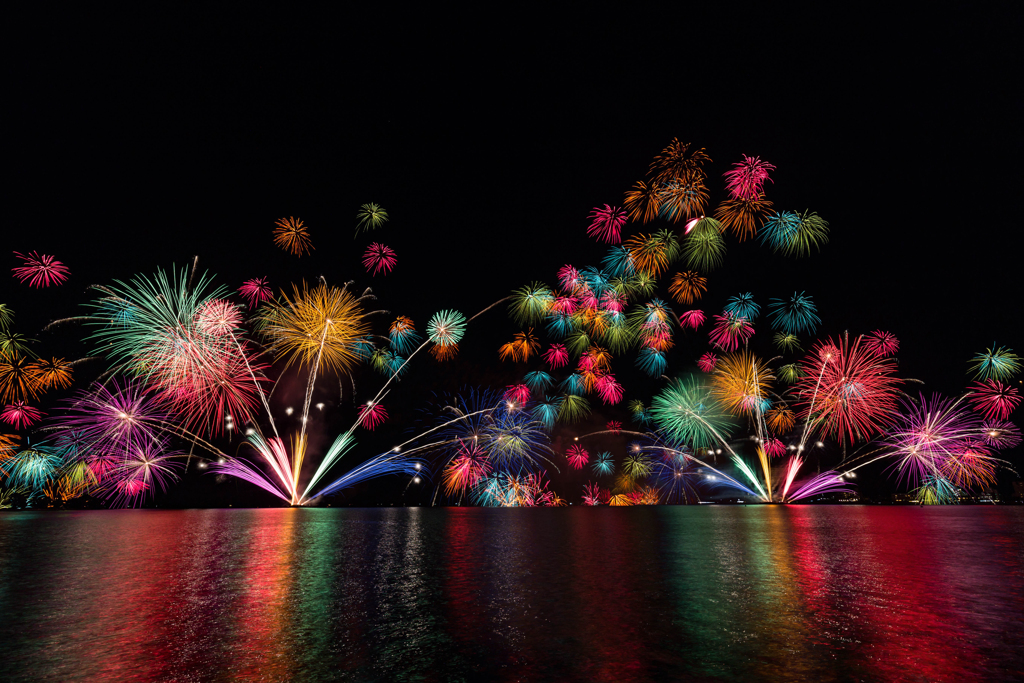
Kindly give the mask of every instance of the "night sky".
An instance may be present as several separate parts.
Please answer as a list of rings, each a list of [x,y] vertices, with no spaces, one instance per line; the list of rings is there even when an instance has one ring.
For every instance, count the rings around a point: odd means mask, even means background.
[[[900,375],[925,381],[924,391],[963,392],[968,358],[995,343],[1024,352],[1019,309],[1019,190],[1022,180],[1020,12],[1013,3],[903,14],[830,9],[783,17],[769,3],[752,12],[732,4],[716,14],[690,8],[630,9],[560,18],[509,11],[496,20],[430,8],[409,14],[395,6],[358,15],[256,9],[241,3],[211,14],[97,14],[91,9],[18,17],[9,29],[4,147],[7,168],[3,269],[19,265],[11,251],[53,253],[73,270],[65,285],[36,292],[8,277],[0,298],[16,311],[16,330],[39,338],[39,351],[86,356],[78,328],[39,333],[48,320],[79,314],[88,286],[193,260],[232,289],[251,277],[268,276],[275,289],[306,278],[373,287],[380,307],[423,323],[439,308],[456,308],[470,315],[532,280],[552,282],[560,265],[597,265],[607,249],[584,234],[592,206],[621,205],[623,193],[644,176],[652,157],[675,137],[708,150],[710,211],[725,194],[721,174],[747,153],[777,166],[766,192],[778,210],[815,210],[830,222],[831,240],[818,256],[793,261],[731,237],[724,267],[711,273],[703,310],[718,313],[727,297],[750,290],[760,303],[801,290],[813,295],[824,323],[817,336],[889,330],[900,339]],[[440,374],[429,357],[419,358],[402,386],[392,426],[410,421],[431,390],[466,382],[504,386],[525,370],[498,362],[496,350],[519,329],[498,309],[469,329],[458,365]],[[316,252],[299,260],[271,242],[273,221],[284,216],[299,216],[309,225]],[[381,241],[398,252],[393,273],[371,279],[359,262],[368,242]],[[391,218],[386,228],[353,239],[356,209],[370,200],[385,206]],[[649,399],[660,384],[629,370],[631,355],[618,360],[629,398]],[[358,381],[367,393],[381,381],[369,372]],[[669,371],[687,370],[685,344]],[[351,422],[351,407],[339,407],[338,424]]]

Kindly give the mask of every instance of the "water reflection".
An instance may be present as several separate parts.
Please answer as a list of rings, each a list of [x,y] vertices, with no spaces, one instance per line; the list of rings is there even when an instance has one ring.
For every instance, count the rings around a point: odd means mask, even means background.
[[[1020,678],[1024,667],[1024,510],[1012,508],[757,507],[522,510],[450,509],[315,509],[82,512],[7,512],[0,516],[0,679],[72,681],[141,680],[526,680],[591,681],[650,680],[972,680]]]

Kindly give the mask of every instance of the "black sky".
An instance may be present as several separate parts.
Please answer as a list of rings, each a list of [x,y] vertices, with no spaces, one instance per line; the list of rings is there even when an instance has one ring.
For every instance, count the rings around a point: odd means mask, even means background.
[[[605,250],[585,237],[586,217],[593,205],[616,204],[673,136],[705,147],[714,161],[709,171],[712,206],[722,196],[721,173],[747,153],[778,166],[768,193],[778,209],[813,209],[830,221],[832,240],[817,258],[786,262],[751,244],[731,244],[725,267],[712,277],[707,309],[744,290],[761,300],[805,290],[817,299],[825,334],[889,329],[901,339],[900,374],[923,379],[929,389],[958,394],[966,384],[966,360],[993,343],[1024,348],[1019,311],[1019,189],[1022,179],[1020,12],[1014,3],[933,7],[926,12],[832,8],[785,14],[768,2],[753,10],[734,4],[715,11],[676,5],[564,16],[491,8],[469,14],[430,8],[409,13],[395,5],[353,13],[260,9],[239,3],[194,15],[139,6],[127,14],[81,9],[18,14],[9,28],[4,146],[7,168],[3,267],[17,266],[12,250],[52,253],[72,267],[73,279],[59,290],[32,291],[8,278],[0,292],[18,314],[18,328],[33,334],[50,319],[75,314],[86,286],[191,261],[195,255],[228,286],[265,274],[276,287],[306,277],[373,286],[383,307],[423,322],[440,307],[474,312],[531,280],[553,281],[558,266],[597,264]],[[368,238],[352,239],[355,210],[367,200],[385,205],[393,221],[371,237],[395,248],[400,260],[392,275],[370,279],[358,263]],[[275,218],[300,215],[311,228],[316,254],[297,260],[272,246],[270,234]],[[499,314],[479,332],[477,358],[498,364],[493,351],[517,329]],[[74,331],[62,331],[42,344],[80,344]]]

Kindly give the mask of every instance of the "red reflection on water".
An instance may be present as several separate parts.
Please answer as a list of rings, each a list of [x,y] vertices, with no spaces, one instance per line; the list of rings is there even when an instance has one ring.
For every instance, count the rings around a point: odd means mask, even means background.
[[[232,668],[232,676],[242,679],[281,680],[293,680],[294,656],[281,644],[295,642],[290,630],[295,616],[289,612],[289,595],[291,584],[294,527],[297,509],[288,508],[277,510],[259,510],[260,522],[250,527],[243,568],[245,591],[239,606],[235,651],[238,658]]]

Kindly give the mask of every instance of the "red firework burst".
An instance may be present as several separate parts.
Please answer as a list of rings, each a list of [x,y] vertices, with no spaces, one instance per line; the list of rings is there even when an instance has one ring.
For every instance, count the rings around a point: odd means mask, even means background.
[[[367,249],[363,256],[363,263],[368,272],[375,275],[382,271],[387,275],[397,262],[396,255],[394,251],[389,247],[378,243],[372,243]]]
[[[372,430],[387,420],[388,415],[386,410],[381,404],[369,402],[360,407],[360,416],[359,418],[361,426],[367,429]]]
[[[972,385],[969,399],[975,412],[982,414],[986,420],[1006,420],[1009,415],[1017,406],[1021,400],[1018,389],[998,381],[989,379],[983,382],[977,382]]]
[[[24,261],[25,265],[13,268],[12,271],[17,279],[23,283],[28,283],[31,287],[40,288],[59,284],[65,281],[70,273],[70,269],[51,255],[39,255],[36,251],[32,251],[27,256],[15,251],[16,256]]]
[[[606,204],[603,209],[595,207],[588,218],[592,221],[587,230],[587,234],[607,243],[617,244],[621,242],[621,231],[626,222],[626,216],[623,210]]]

